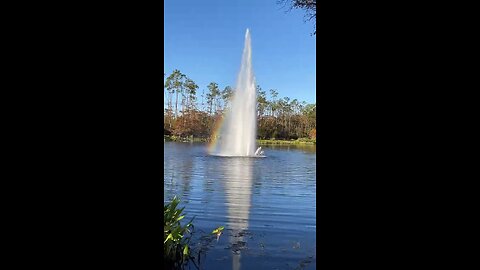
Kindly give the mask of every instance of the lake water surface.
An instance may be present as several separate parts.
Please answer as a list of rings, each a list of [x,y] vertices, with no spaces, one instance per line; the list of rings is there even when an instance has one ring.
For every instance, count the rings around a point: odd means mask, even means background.
[[[262,146],[267,157],[261,158],[219,157],[207,155],[206,144],[164,142],[164,198],[169,201],[175,194],[182,200],[181,207],[185,206],[186,221],[195,216],[194,222],[195,228],[193,243],[194,251],[203,250],[200,259],[200,269],[316,269],[316,146],[295,147],[291,146]],[[207,236],[218,226],[225,226],[224,232],[217,240]],[[196,269],[193,265],[189,265],[191,269]]]

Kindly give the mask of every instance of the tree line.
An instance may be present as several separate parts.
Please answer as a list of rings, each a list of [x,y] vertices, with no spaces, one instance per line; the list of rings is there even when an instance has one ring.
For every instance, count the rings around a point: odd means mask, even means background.
[[[169,75],[164,74],[164,134],[185,137],[193,136],[207,139],[211,137],[215,128],[222,119],[225,113],[229,108],[235,90],[230,86],[226,86],[222,89],[217,83],[211,81],[206,88],[199,92],[199,86],[191,79],[180,71],[176,69]],[[259,139],[294,139],[305,138],[316,139],[316,104],[311,104],[287,97],[278,97],[278,91],[274,89],[264,90],[257,84],[257,135]],[[200,100],[196,95],[200,94]]]

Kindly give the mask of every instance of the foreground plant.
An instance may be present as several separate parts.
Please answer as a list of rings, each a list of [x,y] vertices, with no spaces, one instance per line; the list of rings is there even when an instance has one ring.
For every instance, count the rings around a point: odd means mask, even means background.
[[[190,240],[192,239],[194,226],[192,225],[193,217],[189,222],[182,226],[181,221],[185,216],[183,213],[184,208],[177,208],[180,202],[180,200],[175,196],[172,201],[164,205],[164,263],[165,269],[185,269],[189,260],[198,269],[199,269],[201,253],[204,257],[210,243],[216,238],[217,242],[224,229],[224,226],[220,226],[213,230],[210,235],[206,234],[200,238],[207,241],[199,244],[199,250],[195,251],[191,250]]]
[[[166,264],[175,269],[180,269],[188,260],[190,251],[189,244],[191,238],[191,234],[194,227],[192,223],[193,219],[183,226],[180,221],[186,216],[182,214],[184,207],[179,209],[177,207],[180,202],[180,200],[175,196],[172,201],[164,205],[164,259]]]

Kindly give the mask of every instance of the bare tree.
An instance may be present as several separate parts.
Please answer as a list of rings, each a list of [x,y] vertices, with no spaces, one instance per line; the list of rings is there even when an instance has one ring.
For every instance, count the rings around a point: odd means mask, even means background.
[[[281,5],[284,7],[288,5],[289,7],[287,11],[289,11],[292,9],[301,9],[305,10],[306,13],[304,18],[305,22],[307,21],[311,21],[313,18],[314,24],[314,30],[313,35],[316,35],[316,6],[317,8],[316,0],[277,0],[277,4]]]

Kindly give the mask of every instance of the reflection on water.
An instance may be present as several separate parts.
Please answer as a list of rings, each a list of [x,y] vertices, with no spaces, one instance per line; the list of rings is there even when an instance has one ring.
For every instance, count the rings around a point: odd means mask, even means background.
[[[234,252],[232,260],[232,269],[236,270],[240,270],[240,261],[242,249],[246,244],[246,240],[244,236],[248,228],[248,223],[251,204],[252,176],[252,158],[236,158],[232,157],[227,159],[222,167],[225,173],[224,189],[225,191],[228,222],[228,226],[232,231],[229,240],[233,252]]]
[[[181,193],[176,195],[183,198],[182,200],[188,201],[191,188],[191,181],[194,174],[194,157],[190,156],[183,156],[181,162],[177,162],[171,158],[167,158],[164,163],[164,170],[170,172],[170,176],[169,179],[164,179],[164,181],[169,181],[176,184],[171,187],[180,187]],[[167,194],[173,194],[175,189],[171,189]],[[169,154],[173,155],[172,156],[179,153],[173,152]],[[176,150],[181,150],[180,148]],[[172,198],[168,198],[169,200]]]

